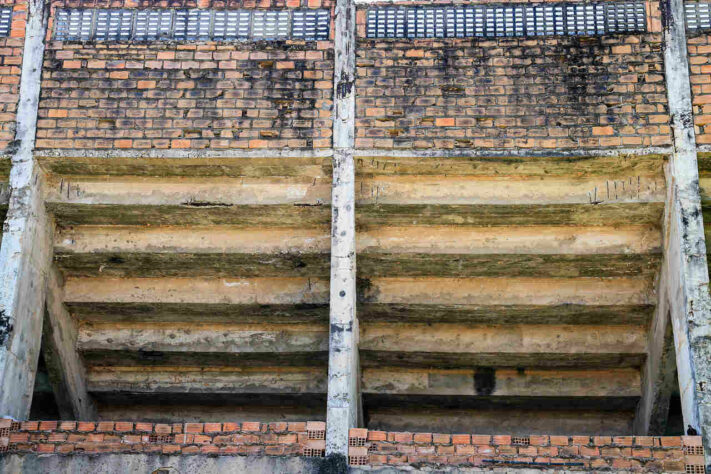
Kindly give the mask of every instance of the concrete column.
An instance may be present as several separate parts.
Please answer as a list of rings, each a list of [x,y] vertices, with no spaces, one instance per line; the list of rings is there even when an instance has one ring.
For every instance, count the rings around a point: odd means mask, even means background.
[[[42,0],[29,0],[28,11],[17,116],[16,135],[10,178],[10,201],[0,249],[0,388],[0,416],[26,420],[29,414],[41,341],[45,294],[45,281],[51,255],[51,236],[44,207],[42,192],[42,173],[33,157],[44,45],[47,22],[47,8]]]
[[[667,172],[668,193],[666,207],[664,264],[666,268],[665,280],[660,285],[660,290],[668,293],[684,422],[688,433],[698,432],[704,439],[707,469],[711,469],[711,372],[711,303],[699,184],[696,145],[689,76],[683,0],[662,0],[661,5],[666,83],[673,136],[673,151]]]
[[[353,156],[355,99],[354,92],[355,56],[355,6],[353,0],[337,0],[335,15],[334,121],[333,145],[334,149],[333,164],[330,303],[329,369],[327,411],[326,454],[347,457],[349,428],[357,426],[360,409],[358,357],[358,327],[356,309],[355,204],[355,173]]]

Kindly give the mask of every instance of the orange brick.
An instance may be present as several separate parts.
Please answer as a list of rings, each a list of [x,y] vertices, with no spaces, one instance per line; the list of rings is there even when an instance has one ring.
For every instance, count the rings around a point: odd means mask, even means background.
[[[439,127],[450,126],[454,126],[455,124],[455,119],[453,118],[437,118],[435,121],[435,125]]]
[[[170,145],[171,148],[189,148],[191,144],[190,140],[184,139],[174,139],[176,140],[171,140]]]
[[[82,67],[82,62],[79,60],[67,60],[63,61],[63,68],[66,69],[78,69]]]
[[[202,433],[204,428],[202,423],[186,423],[185,426],[185,430],[184,428],[185,433]]]
[[[148,89],[155,88],[156,86],[156,81],[148,80],[137,81],[137,88],[140,89]]]

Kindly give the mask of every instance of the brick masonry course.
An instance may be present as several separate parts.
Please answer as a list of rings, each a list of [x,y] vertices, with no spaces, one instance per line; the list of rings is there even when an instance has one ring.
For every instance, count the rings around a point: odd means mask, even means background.
[[[333,43],[329,41],[313,42],[285,41],[281,42],[240,43],[75,43],[50,42],[45,56],[37,135],[37,148],[111,149],[184,148],[200,149],[293,148],[327,148],[331,146],[332,120]]]
[[[298,422],[266,423],[252,422],[230,423],[172,423],[116,422],[109,421],[89,422],[61,421],[31,421],[16,423],[8,419],[0,419],[0,452],[13,453],[40,453],[71,454],[123,453],[196,454],[271,456],[294,456],[304,454],[305,450],[324,450],[325,439],[314,439],[313,433],[320,434],[325,430],[325,422]]]
[[[474,39],[370,40],[363,37],[364,11],[358,14],[360,32],[357,53],[356,147],[409,149],[446,148],[487,148],[558,149],[651,146],[665,146],[671,143],[659,34],[576,37],[511,38],[494,40]]]
[[[394,466],[453,465],[497,469],[512,468],[545,469],[559,468],[574,471],[600,470],[605,471],[664,472],[685,472],[687,466],[704,466],[700,436],[687,436],[654,437],[648,436],[560,436],[536,435],[527,436],[451,434],[372,431],[365,429],[352,429],[349,438],[349,458],[352,465]]]

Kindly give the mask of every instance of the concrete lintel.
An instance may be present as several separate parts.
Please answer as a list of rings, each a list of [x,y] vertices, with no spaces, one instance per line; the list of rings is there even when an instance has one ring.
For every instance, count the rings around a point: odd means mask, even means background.
[[[711,354],[711,340],[708,329],[711,324],[711,302],[699,184],[696,143],[690,84],[683,0],[663,0],[659,6],[662,14],[665,73],[674,149],[668,168],[668,188],[665,225],[665,263],[668,267],[668,277],[662,283],[662,291],[668,291],[684,424],[688,433],[698,432],[704,439],[707,469],[711,469],[711,367],[707,364]]]
[[[95,407],[87,389],[85,369],[76,349],[78,334],[77,324],[65,307],[63,301],[63,284],[62,277],[57,268],[52,268],[47,279],[47,286],[45,320],[43,326],[44,358],[61,417],[65,419],[78,420],[94,420],[97,416]]]
[[[0,415],[20,419],[28,418],[32,398],[35,375],[40,350],[46,274],[51,253],[52,240],[43,201],[43,175],[31,153],[34,148],[42,64],[47,23],[48,6],[41,0],[29,0],[18,105],[15,144],[9,182],[11,190],[0,255],[0,387]]]

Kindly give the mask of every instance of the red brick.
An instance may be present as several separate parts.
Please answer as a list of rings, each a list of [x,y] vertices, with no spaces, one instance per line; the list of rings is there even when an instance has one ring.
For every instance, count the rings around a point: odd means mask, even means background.
[[[203,424],[201,423],[186,423],[184,429],[185,433],[202,433],[203,431]]]
[[[172,429],[171,425],[167,424],[156,424],[154,427],[153,431],[157,434],[170,434],[172,433]]]
[[[417,443],[431,443],[432,441],[432,434],[430,433],[415,433],[413,437],[414,442]]]
[[[93,431],[96,427],[95,423],[91,422],[79,422],[78,425],[77,430],[79,431],[86,432]]]
[[[452,443],[456,445],[459,444],[470,444],[471,442],[471,437],[470,435],[462,434],[456,434],[452,435]]]
[[[242,431],[260,431],[261,429],[261,423],[257,422],[243,422],[242,425]]]

